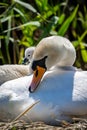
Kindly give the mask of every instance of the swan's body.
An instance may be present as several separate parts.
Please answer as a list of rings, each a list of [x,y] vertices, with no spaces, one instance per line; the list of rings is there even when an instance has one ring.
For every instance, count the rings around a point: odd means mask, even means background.
[[[10,80],[18,78],[29,74],[29,66],[21,65],[3,65],[1,66],[0,67],[0,85],[5,82]]]
[[[35,74],[10,81],[9,81],[0,86],[0,119],[8,119],[8,118],[12,119],[14,118],[30,105],[38,100],[40,100],[40,104],[39,102],[36,106],[35,105],[29,113],[28,111],[28,118],[24,117],[29,121],[29,117],[32,121],[43,121],[56,124],[60,120],[68,120],[70,121],[72,116],[75,116],[82,117],[87,114],[87,72],[83,71],[77,71],[71,66],[73,63],[75,59],[75,55],[73,47],[71,45],[71,53],[70,52],[66,46],[63,52],[61,52],[64,44],[59,45],[59,49],[55,41],[53,46],[52,41],[51,44],[50,43],[50,39],[52,40],[51,41],[59,37],[51,37],[51,38],[43,39],[41,43],[39,43],[37,47],[35,49],[31,64],[31,68],[33,69],[34,73]],[[65,67],[63,62],[60,63],[62,63],[61,67],[56,67],[54,66],[58,64],[58,62],[63,61],[65,58],[68,62],[65,61]],[[41,73],[43,75],[44,71],[46,71],[43,77],[42,79]],[[64,52],[67,55],[64,59]],[[70,57],[69,58],[70,54],[73,54],[73,57]],[[47,45],[45,41],[47,41],[48,45]],[[69,54],[69,57],[67,52],[68,50]],[[54,55],[53,59],[51,56],[53,56]],[[66,57],[68,56],[68,59]],[[29,91],[28,90],[29,87]]]
[[[40,103],[39,103],[35,106],[29,111],[27,116],[28,118],[25,117],[28,122],[30,118],[33,121],[44,121],[48,123],[58,123],[58,120],[71,120],[71,117],[74,117],[75,115],[79,117],[83,116],[87,114],[87,72],[83,71],[78,72],[67,70],[58,70],[60,71],[55,70],[54,72],[52,71],[46,72],[42,81],[37,90],[33,93],[29,93],[28,90],[28,85],[30,84],[32,77],[32,75],[9,81],[3,84],[0,88],[0,120],[14,119],[15,117],[23,111],[31,104],[40,99]]]

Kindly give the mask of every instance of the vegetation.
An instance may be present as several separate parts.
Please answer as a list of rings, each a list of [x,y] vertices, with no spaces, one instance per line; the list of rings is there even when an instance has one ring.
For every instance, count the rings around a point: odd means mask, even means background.
[[[11,0],[9,1],[5,0],[1,0],[0,3],[0,47],[0,64],[17,64],[15,63],[21,64],[24,53],[25,48],[31,46],[36,46],[40,40],[44,37],[52,35],[59,35],[64,36],[70,39],[72,42],[76,50],[77,54],[77,59],[75,65],[75,66],[80,67],[83,69],[87,69],[87,19],[87,7],[86,0],[82,0],[78,1],[79,0],[72,1],[66,0],[60,0],[56,1],[50,0],[51,1],[45,0],[33,0],[35,1],[30,0],[26,1],[27,0]]]

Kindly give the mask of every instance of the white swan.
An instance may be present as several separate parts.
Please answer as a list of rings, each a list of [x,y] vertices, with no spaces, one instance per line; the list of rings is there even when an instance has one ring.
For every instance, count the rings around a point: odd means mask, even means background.
[[[0,68],[0,85],[5,82],[10,80],[18,78],[29,74],[29,66],[22,65],[18,65],[14,64],[16,65],[1,65]]]
[[[71,66],[64,66],[60,68],[62,69],[55,67],[57,68],[50,69],[54,64],[58,63],[58,56],[59,56],[59,60],[60,59],[61,50],[62,52],[61,47],[57,48],[56,43],[51,47],[49,44],[49,47],[45,46],[44,48],[44,44],[46,43],[40,42],[38,46],[36,48],[34,52],[33,60],[31,66],[34,71],[35,76],[32,76],[32,75],[9,81],[0,86],[0,120],[5,119],[11,119],[15,117],[19,114],[31,104],[40,99],[40,104],[39,102],[36,106],[35,105],[29,113],[28,111],[28,119],[26,118],[27,121],[29,118],[34,121],[44,121],[47,123],[58,123],[59,120],[69,120],[70,122],[71,117],[76,115],[82,117],[87,114],[87,72],[83,71],[78,71],[71,69]],[[31,89],[29,89],[30,90],[34,91],[38,84],[36,82],[34,85],[34,79],[32,82],[32,78],[36,78],[37,81],[39,74],[39,69],[43,71],[43,70],[47,69],[49,71],[46,71],[41,82],[39,81],[40,83],[38,87],[34,93],[30,93],[27,88],[31,85]],[[54,59],[49,56],[54,53]],[[59,52],[57,57],[57,53],[56,48]],[[64,52],[65,53],[66,48],[62,53]],[[44,40],[45,39],[41,40],[44,41]],[[55,38],[57,37],[52,37]],[[38,51],[39,48],[39,53]]]
[[[32,58],[35,48],[36,47],[30,47],[25,50],[25,54],[23,62],[23,64],[29,64],[31,62]]]
[[[57,69],[59,67],[72,66],[75,61],[76,57],[76,53],[74,48],[71,42],[67,39],[63,37],[59,36],[53,36],[49,37],[42,39],[35,49],[34,54],[33,52],[32,60],[30,64],[31,67],[34,72],[34,79],[33,77],[34,83],[32,83],[30,88],[29,88],[31,92],[35,90],[38,85],[42,77],[46,70],[53,69]],[[72,67],[71,67],[72,69],[74,68]]]
[[[28,68],[30,68],[27,64],[26,66],[24,65],[10,64],[12,65],[1,65],[0,68],[0,85],[5,82],[10,80],[18,78],[24,76],[28,75],[32,73],[31,69]],[[25,52],[25,57],[23,63],[26,64],[30,63],[33,55],[33,53],[35,49],[35,47],[30,47],[26,49]]]

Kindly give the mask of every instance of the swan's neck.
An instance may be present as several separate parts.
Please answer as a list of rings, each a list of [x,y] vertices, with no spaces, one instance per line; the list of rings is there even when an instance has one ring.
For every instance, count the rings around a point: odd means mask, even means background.
[[[76,58],[76,53],[74,52],[74,50],[71,50],[71,51],[69,50],[65,52],[65,53],[59,62],[57,62],[57,64],[58,66],[72,66],[74,63]],[[70,52],[69,51],[70,51]]]

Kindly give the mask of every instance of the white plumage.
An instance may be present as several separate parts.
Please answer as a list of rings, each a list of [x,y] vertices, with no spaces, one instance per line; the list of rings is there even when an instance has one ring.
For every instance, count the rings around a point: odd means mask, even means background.
[[[75,68],[70,65],[71,66],[64,66],[63,63],[61,67],[57,66],[55,67],[56,64],[58,64],[58,60],[57,58],[56,63],[53,59],[51,62],[50,59],[51,58],[47,58],[45,62],[47,69],[38,87],[35,91],[36,92],[30,93],[28,90],[29,86],[31,86],[31,82],[33,77],[33,75],[27,76],[10,81],[9,81],[5,83],[0,86],[0,120],[5,119],[12,119],[14,118],[24,110],[31,104],[40,99],[40,102],[31,109],[27,116],[33,121],[44,121],[47,123],[51,123],[55,124],[58,123],[58,120],[68,120],[70,121],[73,116],[83,117],[83,116],[87,114],[87,72],[85,71],[80,71],[73,69]],[[33,60],[31,64],[32,65],[34,60],[38,60],[44,57],[45,53],[48,57],[53,53],[54,53],[55,47],[58,48],[55,45],[59,43],[60,44],[64,42],[65,45],[65,43],[62,38],[58,37],[57,37],[59,41],[53,45],[51,50],[51,46],[47,45],[49,46],[49,54],[48,51],[48,47],[46,47],[46,41],[49,45],[48,41],[50,38],[42,41],[39,44],[36,48],[34,54]],[[74,62],[75,58],[75,55],[73,55],[74,57],[69,57],[69,55],[65,55],[69,58],[71,62],[71,58],[73,59],[72,63]],[[51,44],[54,44],[55,37],[52,38],[54,39],[51,38],[51,42],[54,42]],[[73,47],[71,45],[71,54],[72,52],[75,54],[74,51]],[[59,47],[58,50],[62,51],[62,55],[65,53],[65,49],[63,52]],[[51,70],[50,68],[53,67],[49,65],[49,60],[50,64],[54,66]],[[38,54],[38,49],[41,50]],[[61,54],[58,51],[58,55],[60,58],[59,54]],[[61,43],[60,39],[62,39]],[[27,118],[25,119],[29,121]],[[44,45],[44,43],[45,44],[45,48]],[[42,48],[41,46],[42,43]]]

